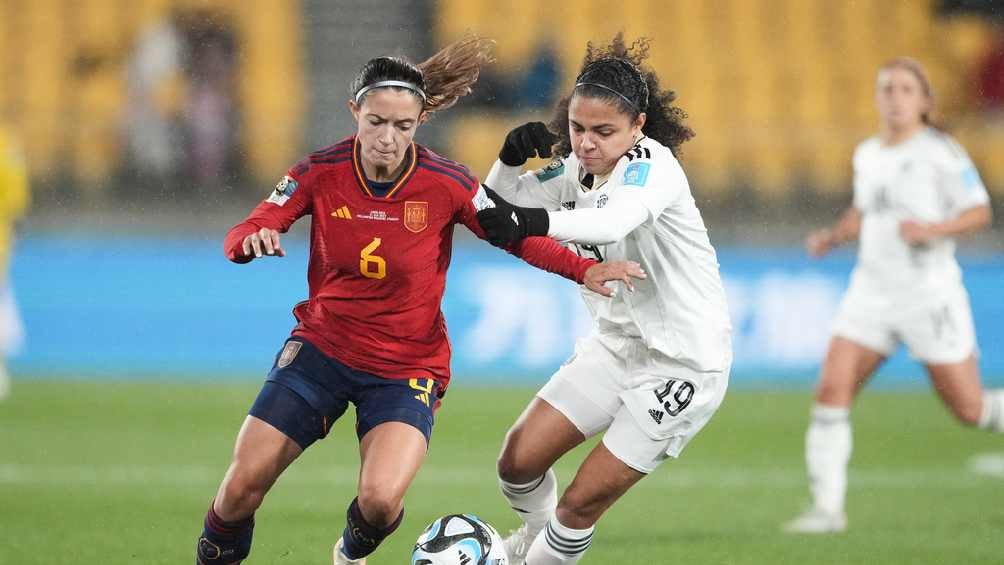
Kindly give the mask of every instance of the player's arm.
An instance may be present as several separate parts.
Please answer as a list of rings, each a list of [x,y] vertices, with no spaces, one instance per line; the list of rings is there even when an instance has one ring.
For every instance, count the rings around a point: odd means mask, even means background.
[[[667,158],[659,159],[623,157],[612,172],[608,182],[613,183],[609,203],[604,208],[553,211],[515,206],[505,201],[495,201],[495,208],[479,214],[479,219],[492,243],[509,243],[529,236],[546,235],[560,241],[596,245],[616,242],[647,221],[652,221],[690,189],[687,180],[678,162]]]
[[[298,218],[310,213],[311,206],[310,187],[310,179],[305,170],[298,174],[303,169],[302,165],[295,168],[279,182],[270,196],[254,208],[246,219],[229,230],[224,240],[224,252],[228,259],[236,263],[245,263],[263,256],[284,256],[284,251],[281,246],[280,233],[285,233]]]
[[[910,244],[922,244],[937,238],[972,234],[991,227],[993,217],[989,196],[977,170],[965,150],[953,140],[947,139],[944,153],[936,159],[939,185],[956,214],[944,222],[926,223],[910,220],[901,222],[899,231],[902,238]]]
[[[629,290],[633,290],[632,278],[643,279],[647,277],[638,263],[631,261],[621,261],[600,263],[594,260],[581,257],[548,237],[530,237],[503,247],[507,252],[520,258],[532,266],[558,275],[583,285],[595,292],[604,296],[612,296],[615,291],[603,285],[609,281],[623,281]],[[479,238],[486,239],[485,233],[478,222],[477,213],[479,208],[493,205],[484,186],[478,186],[474,198],[462,203],[458,220],[469,228]]]
[[[833,225],[810,232],[806,239],[805,246],[810,255],[817,258],[823,257],[833,249],[858,238],[861,224],[861,210],[853,205],[844,210]]]
[[[547,158],[552,156],[551,148],[558,138],[541,122],[532,122],[521,125],[509,132],[500,151],[498,160],[494,163],[484,182],[489,187],[510,202],[520,206],[560,209],[560,187],[554,185],[561,181],[564,166],[561,160],[556,160],[543,169],[533,172],[523,172],[523,166],[529,158],[536,156]]]

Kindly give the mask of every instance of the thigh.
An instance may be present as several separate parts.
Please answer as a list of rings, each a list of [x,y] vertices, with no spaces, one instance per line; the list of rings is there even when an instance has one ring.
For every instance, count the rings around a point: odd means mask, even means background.
[[[976,351],[975,331],[968,296],[964,289],[960,288],[952,292],[933,298],[924,306],[902,316],[898,324],[898,330],[913,357],[928,365],[952,365],[962,363],[974,355]]]
[[[625,389],[629,374],[626,361],[609,350],[596,335],[580,340],[572,357],[556,372],[536,395],[563,415],[588,439],[608,427],[620,406],[619,396]]]
[[[269,423],[249,415],[245,420],[238,435],[235,445],[233,458],[234,466],[253,471],[257,474],[267,478],[269,483],[273,482],[303,451],[295,441]]]
[[[702,373],[680,366],[671,367],[665,365],[651,368],[659,372],[647,378],[647,384],[625,392],[621,396],[623,404],[603,438],[603,442],[607,449],[628,466],[642,473],[651,473],[666,457],[678,457],[684,448],[703,428],[722,404],[728,385],[728,374],[724,372]]]
[[[304,449],[319,439],[325,438],[332,426],[344,413],[347,408],[351,391],[345,373],[347,369],[335,360],[327,357],[310,343],[300,338],[290,338],[278,354],[261,393],[252,408],[251,414],[270,423],[294,439]]]
[[[391,421],[377,425],[363,436],[360,443],[360,455],[361,461],[359,485],[358,489],[360,494],[378,492],[382,499],[390,501],[398,506],[425,459],[428,449],[427,441],[422,432],[412,425],[400,422]]]
[[[595,446],[580,467],[575,477],[561,498],[556,513],[559,520],[565,526],[576,529],[584,529],[594,525],[604,512],[645,475],[627,465],[618,458],[601,442]]]
[[[822,367],[815,400],[823,404],[834,406],[849,407],[857,393],[886,358],[885,354],[850,339],[837,335],[832,338]]]
[[[852,284],[842,301],[833,325],[833,335],[859,345],[863,348],[877,353],[884,357],[888,357],[894,353],[900,343],[890,316],[896,312],[890,312],[888,297],[856,287]]]
[[[232,461],[220,486],[216,498],[215,507],[223,519],[228,520],[240,517],[231,515],[241,506],[241,494],[235,494],[235,498],[231,499],[230,492],[240,493],[255,492],[264,495],[271,487],[284,470],[303,452],[302,448],[292,439],[270,424],[249,414],[245,420],[237,437]],[[232,490],[235,485],[238,491]]]
[[[978,423],[983,407],[983,392],[977,360],[973,355],[964,361],[945,364],[930,364],[926,365],[932,383],[939,396],[948,407],[962,420],[971,424]]]
[[[563,455],[586,439],[580,430],[563,414],[542,398],[534,398],[507,433],[502,448],[498,464],[498,471],[504,480],[515,483],[527,482],[539,477]]]

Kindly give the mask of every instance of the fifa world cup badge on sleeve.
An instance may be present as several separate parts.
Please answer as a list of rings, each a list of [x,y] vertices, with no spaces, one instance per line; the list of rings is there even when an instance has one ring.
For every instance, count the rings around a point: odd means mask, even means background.
[[[274,190],[266,201],[274,203],[280,206],[284,205],[298,188],[298,184],[296,180],[287,175],[282,178],[277,184]]]
[[[285,345],[281,353],[277,362],[277,367],[282,368],[287,367],[296,357],[302,346],[302,342],[296,341],[288,341]]]
[[[404,207],[404,224],[405,228],[414,233],[419,233],[428,227],[428,202],[406,201]]]
[[[634,163],[628,166],[624,174],[623,185],[631,185],[641,187],[645,186],[650,168],[650,163]]]

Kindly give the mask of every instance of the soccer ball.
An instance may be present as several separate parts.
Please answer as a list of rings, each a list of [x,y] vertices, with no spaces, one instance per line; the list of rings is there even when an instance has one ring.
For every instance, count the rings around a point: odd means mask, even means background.
[[[508,565],[508,559],[500,536],[493,526],[470,514],[455,514],[438,518],[430,524],[417,540],[411,558],[411,565]]]

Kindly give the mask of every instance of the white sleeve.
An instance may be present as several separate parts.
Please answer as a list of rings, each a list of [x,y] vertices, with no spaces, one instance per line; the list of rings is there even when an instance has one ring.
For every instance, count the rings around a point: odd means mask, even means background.
[[[948,199],[954,212],[959,213],[971,208],[988,204],[990,200],[989,196],[977,170],[965,150],[953,140],[947,140],[950,150],[945,159],[940,160],[938,169],[939,183]]]
[[[549,236],[563,242],[574,242],[588,244],[607,244],[620,240],[643,223],[655,221],[663,212],[685,194],[689,193],[689,186],[685,174],[675,158],[657,155],[655,159],[622,157],[611,174],[609,191],[611,196],[605,208],[550,212],[549,217],[550,221]]]
[[[483,183],[511,203],[521,207],[544,208],[550,210],[560,209],[560,186],[563,169],[562,161],[555,161],[542,171],[521,173],[521,167],[506,165],[497,159]],[[550,174],[549,169],[557,171],[556,175]]]

